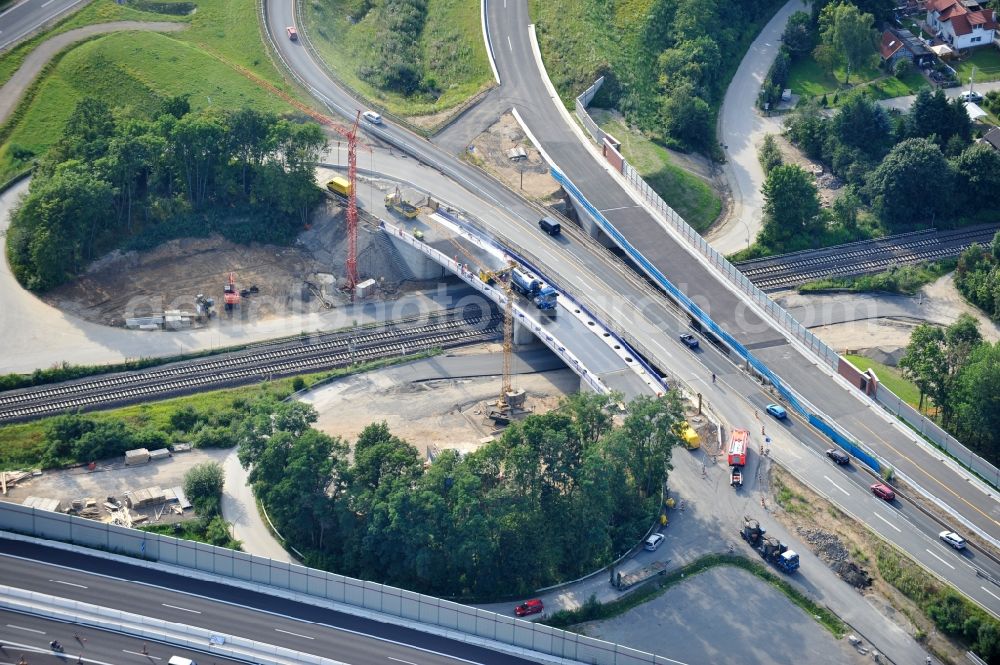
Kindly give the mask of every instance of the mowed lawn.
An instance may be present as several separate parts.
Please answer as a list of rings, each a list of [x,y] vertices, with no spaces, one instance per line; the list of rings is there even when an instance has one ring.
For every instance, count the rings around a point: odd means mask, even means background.
[[[915,409],[918,408],[920,394],[916,385],[903,377],[899,369],[874,361],[863,356],[845,354],[844,357],[859,370],[864,371],[870,368],[874,371],[879,381],[895,394]],[[925,405],[929,403],[929,398],[925,398]]]
[[[12,148],[28,149],[39,156],[61,136],[63,126],[79,100],[88,95],[104,99],[116,106],[129,105],[142,110],[155,109],[164,98],[189,93],[192,107],[238,108],[247,105],[280,113],[295,111],[288,104],[267,92],[227,65],[190,44],[159,33],[114,33],[87,42],[70,50],[42,81],[20,120],[0,150],[0,182],[26,166],[11,159]]]
[[[824,68],[809,54],[795,59],[790,67],[788,87],[796,94],[806,98],[819,98],[827,94],[828,105],[833,106],[833,95],[839,92],[838,104],[843,102],[851,92],[864,90],[876,99],[884,99],[915,94],[921,89],[929,85],[917,70],[912,70],[901,78],[890,76],[876,67],[865,67],[851,73],[850,88],[845,88],[846,69],[840,68],[831,73]]]
[[[720,214],[722,205],[720,199],[709,184],[699,177],[674,164],[668,151],[640,133],[627,127],[621,119],[609,113],[594,109],[593,114],[600,127],[611,134],[622,143],[622,153],[629,162],[661,197],[698,232],[704,232]]]
[[[345,83],[378,106],[395,115],[408,117],[432,114],[455,107],[494,82],[483,41],[479,3],[466,0],[428,0],[426,20],[419,41],[420,63],[424,81],[433,80],[441,94],[437,99],[419,94],[410,97],[377,88],[362,79],[358,73],[361,68],[378,62],[377,53],[381,43],[372,11],[355,24],[348,20],[348,6],[358,4],[347,0],[311,0],[302,4],[305,24],[302,28],[326,65]]]
[[[975,67],[975,82],[983,82],[1000,80],[1000,50],[992,46],[985,46],[972,51],[971,55],[959,63],[954,62],[950,63],[956,71],[961,84],[967,87],[970,78],[973,74],[973,67]]]

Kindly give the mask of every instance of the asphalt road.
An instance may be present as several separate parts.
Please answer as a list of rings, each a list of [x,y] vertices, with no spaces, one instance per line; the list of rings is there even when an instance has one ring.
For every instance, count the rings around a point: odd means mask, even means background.
[[[14,665],[22,655],[32,665],[64,665],[77,662],[80,657],[86,665],[162,665],[172,656],[177,655],[207,664],[218,665],[244,663],[245,661],[233,660],[212,654],[209,661],[206,654],[152,641],[143,641],[134,637],[8,610],[0,610],[0,665]],[[65,650],[63,654],[52,653],[48,645],[53,640],[60,642]],[[147,647],[148,655],[142,655],[143,644]]]
[[[19,40],[33,33],[37,28],[69,11],[87,0],[23,0],[0,14],[0,51],[12,46]]]
[[[400,662],[424,665],[444,665],[463,660],[484,665],[527,665],[530,661],[476,646],[387,623],[380,622],[222,584],[214,583],[15,541],[0,541],[0,577],[17,587],[142,615],[183,624],[195,623],[202,628],[316,655],[331,657],[351,665],[394,665]]]
[[[911,438],[912,434],[881,409],[869,406],[855,391],[834,380],[813,359],[788,342],[768,320],[760,318],[719,276],[668,234],[607,174],[605,167],[584,146],[551,99],[532,54],[528,28],[530,20],[525,0],[488,3],[490,32],[504,88],[515,91],[511,100],[536,138],[558,166],[625,237],[674,284],[801,395],[824,411],[826,415],[866,444],[901,473],[939,497],[972,524],[995,540],[1000,540],[1000,501],[953,463],[947,463]]]

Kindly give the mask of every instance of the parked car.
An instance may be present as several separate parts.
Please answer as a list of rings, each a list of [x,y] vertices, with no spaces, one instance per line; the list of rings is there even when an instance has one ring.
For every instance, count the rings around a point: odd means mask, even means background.
[[[785,408],[777,404],[770,403],[764,408],[768,413],[777,419],[782,420],[787,419],[787,412]]]
[[[697,349],[699,346],[699,342],[692,334],[686,333],[679,336],[679,337],[682,342],[691,349]]]
[[[895,497],[894,490],[884,483],[874,483],[870,488],[874,495],[886,501],[890,502],[894,501]]]
[[[514,611],[516,616],[521,617],[542,612],[544,608],[543,603],[540,599],[531,599],[515,607]]]
[[[963,550],[966,546],[966,541],[956,533],[951,531],[943,531],[939,533],[939,538],[952,547],[957,550]]]
[[[296,28],[292,26],[287,26],[286,30],[288,37],[291,41],[297,41],[298,37]]]
[[[364,111],[362,117],[368,122],[375,125],[380,125],[382,122],[381,115],[373,111]]]
[[[665,539],[665,536],[659,533],[654,533],[647,538],[644,544],[644,549],[648,551],[656,551]]]
[[[826,454],[828,457],[839,465],[847,465],[850,461],[849,455],[842,451],[834,448],[826,450]]]
[[[961,101],[965,102],[980,103],[983,99],[983,95],[973,90],[969,90],[962,93],[959,97]]]

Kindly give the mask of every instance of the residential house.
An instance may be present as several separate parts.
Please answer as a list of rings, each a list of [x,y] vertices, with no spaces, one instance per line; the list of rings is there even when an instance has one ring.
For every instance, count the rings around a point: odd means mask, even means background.
[[[995,150],[1000,151],[1000,127],[992,127],[979,141],[991,147]]]
[[[883,32],[879,49],[882,61],[890,66],[902,58],[908,58],[916,67],[922,67],[934,61],[934,55],[928,47],[908,30],[892,28],[890,27]]]
[[[936,32],[936,36],[957,49],[962,50],[991,44],[997,35],[998,27],[996,13],[991,9],[982,7],[974,0],[928,0],[926,4],[926,24]]]

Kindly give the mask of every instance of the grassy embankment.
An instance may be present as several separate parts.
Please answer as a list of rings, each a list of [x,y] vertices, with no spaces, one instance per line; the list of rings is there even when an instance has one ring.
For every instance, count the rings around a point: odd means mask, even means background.
[[[246,105],[278,112],[293,112],[290,105],[261,88],[231,66],[236,64],[294,95],[268,57],[260,36],[255,3],[250,0],[194,0],[198,10],[187,16],[141,12],[103,0],[98,0],[45,35],[26,43],[0,60],[0,77],[9,77],[23,58],[45,37],[84,25],[123,19],[186,21],[190,27],[177,33],[126,32],[102,36],[67,49],[48,66],[29,89],[9,122],[0,131],[0,183],[29,165],[32,153],[40,156],[62,132],[62,128],[77,102],[86,95],[96,95],[118,106],[130,105],[142,111],[154,108],[164,98],[189,93],[193,109],[208,107],[236,108]],[[15,160],[13,151],[28,157]]]
[[[706,181],[674,164],[670,153],[664,148],[639,132],[628,127],[623,120],[602,109],[592,109],[591,113],[598,125],[620,141],[623,155],[645,180],[666,202],[698,232],[704,232],[715,220],[721,211],[722,205],[720,198]]]
[[[880,382],[904,401],[916,409],[919,402],[919,391],[916,385],[904,377],[898,368],[888,366],[859,355],[845,354],[844,357],[859,370],[864,371],[870,368],[876,373]],[[926,403],[930,398],[925,398]]]
[[[886,292],[913,295],[923,286],[936,280],[955,269],[956,261],[951,260],[896,267],[884,272],[868,275],[824,279],[806,283],[796,288],[801,293],[835,290],[853,292]]]
[[[421,78],[424,82],[434,81],[441,95],[418,94],[409,97],[377,88],[362,79],[358,73],[361,67],[377,62],[376,53],[381,43],[374,22],[375,12],[370,11],[359,21],[352,23],[348,18],[350,6],[357,4],[346,0],[312,0],[303,4],[304,30],[326,65],[341,81],[377,106],[395,115],[410,118],[437,113],[456,107],[494,82],[483,41],[480,19],[480,3],[466,0],[428,0],[426,19],[417,48]]]

